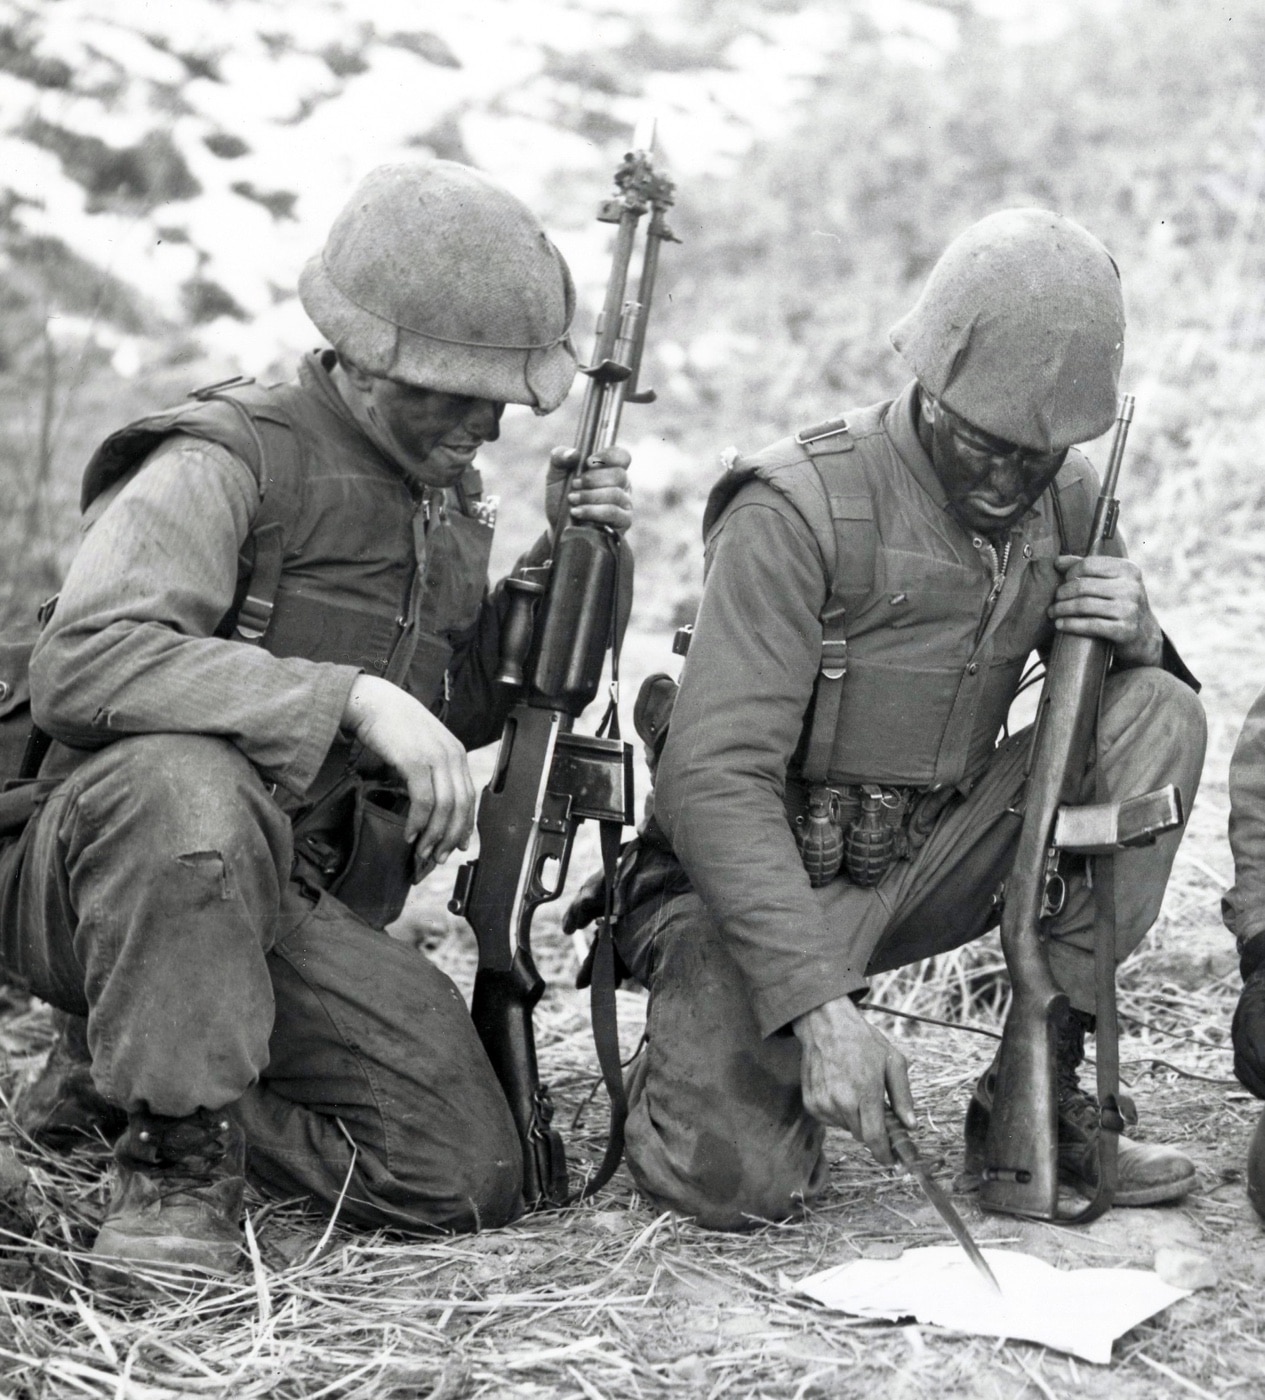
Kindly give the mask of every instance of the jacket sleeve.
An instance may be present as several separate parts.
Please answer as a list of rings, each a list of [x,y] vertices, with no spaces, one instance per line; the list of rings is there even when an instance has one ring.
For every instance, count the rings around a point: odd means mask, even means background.
[[[356,668],[293,658],[277,658],[262,648],[213,636],[232,604],[238,576],[238,559],[260,500],[250,468],[221,446],[179,436],[161,445],[94,519],[69,570],[57,607],[35,650],[31,670],[33,716],[54,738],[81,748],[97,748],[123,736],[160,732],[216,735],[235,743],[267,779],[300,794],[310,785],[337,732]]]
[[[1227,926],[1235,935],[1240,948],[1251,938],[1265,931],[1265,692],[1261,692],[1251,706],[1234,750],[1229,773],[1230,812],[1229,839],[1234,862],[1234,885],[1222,898],[1222,915]]]
[[[807,526],[777,494],[759,482],[742,488],[709,545],[703,597],[657,777],[655,811],[695,889],[717,921],[747,981],[763,1035],[770,1035],[804,1012],[864,985],[845,969],[852,960],[828,926],[801,863],[783,806],[787,765],[797,746],[820,662],[822,634],[819,618],[826,596],[825,568]]]

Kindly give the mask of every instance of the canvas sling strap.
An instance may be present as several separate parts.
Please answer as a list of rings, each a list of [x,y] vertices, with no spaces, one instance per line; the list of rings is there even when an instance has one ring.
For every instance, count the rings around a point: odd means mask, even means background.
[[[603,909],[588,963],[591,1023],[598,1062],[610,1103],[610,1121],[604,1156],[593,1175],[568,1199],[572,1202],[590,1197],[609,1181],[622,1160],[628,1107],[619,1042],[616,991],[618,980],[614,939],[614,910],[616,881],[621,851],[622,823],[604,820],[600,824],[600,844],[603,866]],[[612,608],[609,642],[611,657],[610,703],[597,730],[598,737],[622,740],[618,708],[622,633],[617,608]],[[621,595],[624,550],[615,549],[615,598]]]

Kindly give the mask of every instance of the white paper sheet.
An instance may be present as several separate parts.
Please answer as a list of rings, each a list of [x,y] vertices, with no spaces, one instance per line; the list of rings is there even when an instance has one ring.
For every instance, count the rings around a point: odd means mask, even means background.
[[[1059,1270],[1032,1255],[1000,1250],[983,1251],[1003,1290],[1000,1299],[957,1246],[934,1246],[908,1250],[897,1260],[856,1260],[806,1277],[797,1289],[831,1308],[865,1317],[893,1320],[907,1317],[967,1333],[1034,1341],[1098,1364],[1109,1364],[1114,1339],[1190,1292],[1164,1283],[1153,1270],[1122,1268]]]

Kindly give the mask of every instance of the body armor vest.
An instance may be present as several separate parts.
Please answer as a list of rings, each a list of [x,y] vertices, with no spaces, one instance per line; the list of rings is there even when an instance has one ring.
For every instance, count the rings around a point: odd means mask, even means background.
[[[494,521],[477,472],[470,468],[456,489],[424,488],[408,482],[339,410],[318,356],[301,362],[299,382],[265,387],[239,381],[195,393],[195,402],[143,418],[107,438],[86,468],[81,505],[86,509],[136,468],[165,438],[179,433],[219,443],[249,465],[258,482],[262,500],[241,560],[237,600],[218,634],[258,643],[275,655],[351,665],[394,680],[433,710],[442,713],[455,640],[476,623],[486,590]]]
[[[790,775],[808,783],[865,784],[934,788],[958,784],[977,775],[991,756],[1030,653],[1054,636],[1046,612],[1059,581],[1054,562],[1065,538],[1076,553],[1087,536],[1095,495],[1092,470],[1082,456],[1072,452],[1052,487],[1011,533],[1011,554],[1000,592],[975,554],[982,547],[946,516],[905,465],[885,427],[888,414],[909,409],[904,396],[785,439],[750,457],[737,457],[709,497],[704,520],[705,539],[721,527],[739,487],[755,479],[766,484],[792,505],[814,535],[826,577],[827,599],[822,615],[822,657],[818,680]]]

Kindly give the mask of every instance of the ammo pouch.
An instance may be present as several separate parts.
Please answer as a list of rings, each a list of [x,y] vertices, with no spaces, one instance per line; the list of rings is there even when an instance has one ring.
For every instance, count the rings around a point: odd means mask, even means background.
[[[353,776],[338,784],[294,824],[296,872],[303,881],[328,891],[370,925],[381,930],[400,915],[414,880],[412,844],[404,837],[409,804],[408,793],[393,785]]]

